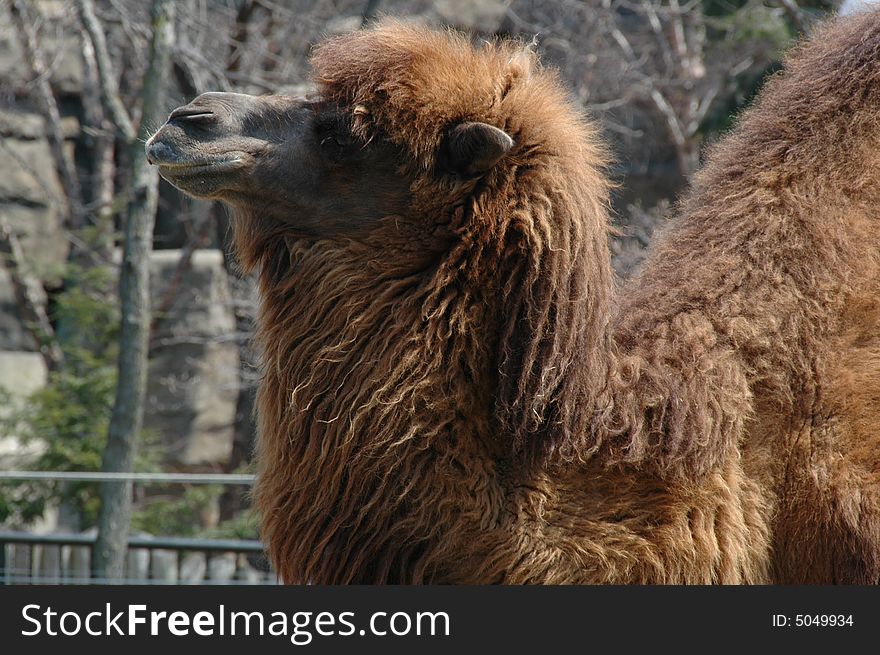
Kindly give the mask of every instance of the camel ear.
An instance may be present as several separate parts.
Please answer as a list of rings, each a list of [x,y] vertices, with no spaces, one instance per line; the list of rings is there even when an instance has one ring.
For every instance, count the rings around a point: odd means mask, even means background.
[[[506,132],[489,124],[478,122],[464,122],[456,125],[448,131],[441,148],[442,162],[449,171],[469,175],[478,175],[488,172],[513,147],[514,141]]]

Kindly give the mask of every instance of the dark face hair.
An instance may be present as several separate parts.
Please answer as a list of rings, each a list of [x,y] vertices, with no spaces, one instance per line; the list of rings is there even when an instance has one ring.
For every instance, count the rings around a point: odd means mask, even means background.
[[[409,204],[411,180],[404,174],[399,151],[382,140],[365,141],[353,133],[353,114],[327,102],[280,96],[255,96],[227,93],[206,93],[171,113],[168,120],[146,145],[148,160],[159,167],[160,175],[180,189],[195,197],[220,199],[232,205],[257,208],[263,213],[291,223],[291,227],[304,233],[323,236],[341,233],[357,233],[384,216],[404,215]]]
[[[292,230],[313,236],[354,235],[365,232],[380,219],[390,216],[407,216],[412,204],[412,186],[416,176],[401,150],[380,137],[363,137],[365,131],[356,129],[357,122],[368,119],[369,111],[366,107],[341,107],[328,101],[280,96],[255,96],[231,93],[206,93],[172,112],[167,121],[146,144],[147,157],[165,179],[191,196],[223,200],[234,207],[244,207],[288,224]],[[473,178],[489,170],[513,145],[512,139],[500,129],[481,123],[468,122],[450,125],[437,157],[437,173]]]

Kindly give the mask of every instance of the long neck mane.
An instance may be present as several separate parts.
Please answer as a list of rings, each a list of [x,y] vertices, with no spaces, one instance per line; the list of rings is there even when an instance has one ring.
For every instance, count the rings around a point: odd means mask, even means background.
[[[265,539],[279,574],[288,582],[383,582],[454,579],[467,560],[484,563],[502,512],[504,490],[498,463],[525,456],[535,462],[580,440],[605,385],[611,279],[607,248],[604,197],[591,185],[573,186],[569,198],[555,199],[526,177],[503,182],[520,188],[521,210],[498,212],[503,219],[490,226],[476,217],[477,203],[461,221],[454,246],[432,265],[414,272],[401,272],[360,242],[298,240],[273,234],[250,250],[258,254],[262,303],[256,338],[262,350],[264,377],[258,393],[260,479],[255,493]],[[570,214],[573,203],[586,203],[584,215],[554,216],[561,202]]]
[[[450,552],[443,557],[435,542],[452,528],[464,539],[473,526],[455,528],[451,524],[465,522],[461,507],[450,502],[466,485],[487,483],[470,477],[472,461],[486,459],[493,446],[486,413],[486,363],[479,357],[480,344],[466,343],[473,335],[469,323],[482,317],[460,314],[450,298],[438,298],[425,272],[399,275],[372,261],[357,243],[282,241],[263,258],[260,275],[262,308],[257,337],[263,351],[265,375],[258,394],[260,482],[255,495],[263,516],[263,531],[280,575],[289,582],[415,581],[439,576],[439,563],[462,555]],[[462,426],[466,420],[470,438],[465,441]],[[498,499],[480,498],[499,507]]]

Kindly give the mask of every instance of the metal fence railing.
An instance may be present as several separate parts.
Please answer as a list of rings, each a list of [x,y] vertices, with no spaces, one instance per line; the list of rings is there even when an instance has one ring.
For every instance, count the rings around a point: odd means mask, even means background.
[[[267,561],[262,543],[256,540],[234,539],[206,539],[133,535],[129,537],[124,579],[111,582],[133,584],[277,584],[277,579]],[[0,530],[0,584],[100,584],[112,581],[94,578],[91,571],[91,552],[97,536],[93,533],[64,533],[38,534],[22,531]],[[140,484],[197,484],[252,485],[254,476],[232,474],[124,473],[24,471],[0,471],[0,481],[27,480],[68,481],[128,481]]]
[[[166,473],[100,472],[31,471],[0,471],[0,481],[61,481],[118,482],[159,483],[241,485],[252,485],[255,479],[253,475],[245,474]]]
[[[172,537],[133,536],[129,538],[125,577],[112,582],[130,584],[277,584],[276,577],[269,568],[262,543],[255,540],[179,538]],[[0,531],[0,584],[100,584],[108,581],[91,577],[91,551],[96,537],[92,534],[37,534],[15,531]]]

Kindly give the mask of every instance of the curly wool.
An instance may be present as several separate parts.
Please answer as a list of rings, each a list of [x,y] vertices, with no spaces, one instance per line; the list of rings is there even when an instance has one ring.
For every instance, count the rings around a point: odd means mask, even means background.
[[[364,238],[305,239],[260,226],[257,206],[239,215],[235,242],[245,267],[259,267],[262,307],[257,328],[265,372],[257,397],[259,431],[257,500],[264,538],[279,576],[291,583],[466,583],[876,581],[878,576],[877,476],[877,438],[868,426],[876,413],[880,374],[877,319],[879,243],[868,212],[876,192],[850,154],[874,155],[857,140],[876,117],[861,103],[878,90],[868,61],[880,44],[880,17],[875,14],[833,27],[799,51],[732,135],[717,148],[640,276],[615,295],[609,259],[607,158],[595,128],[576,112],[554,74],[541,68],[531,51],[511,42],[473,48],[462,36],[385,22],[372,29],[332,39],[317,47],[313,61],[321,94],[344,107],[367,106],[370,117],[357,125],[364,139],[384,138],[403,149],[412,176],[416,224],[387,216]],[[516,147],[490,173],[474,182],[453,179],[437,171],[437,153],[447,125],[464,120],[488,122],[512,135]],[[835,78],[841,66],[866,87]]]

